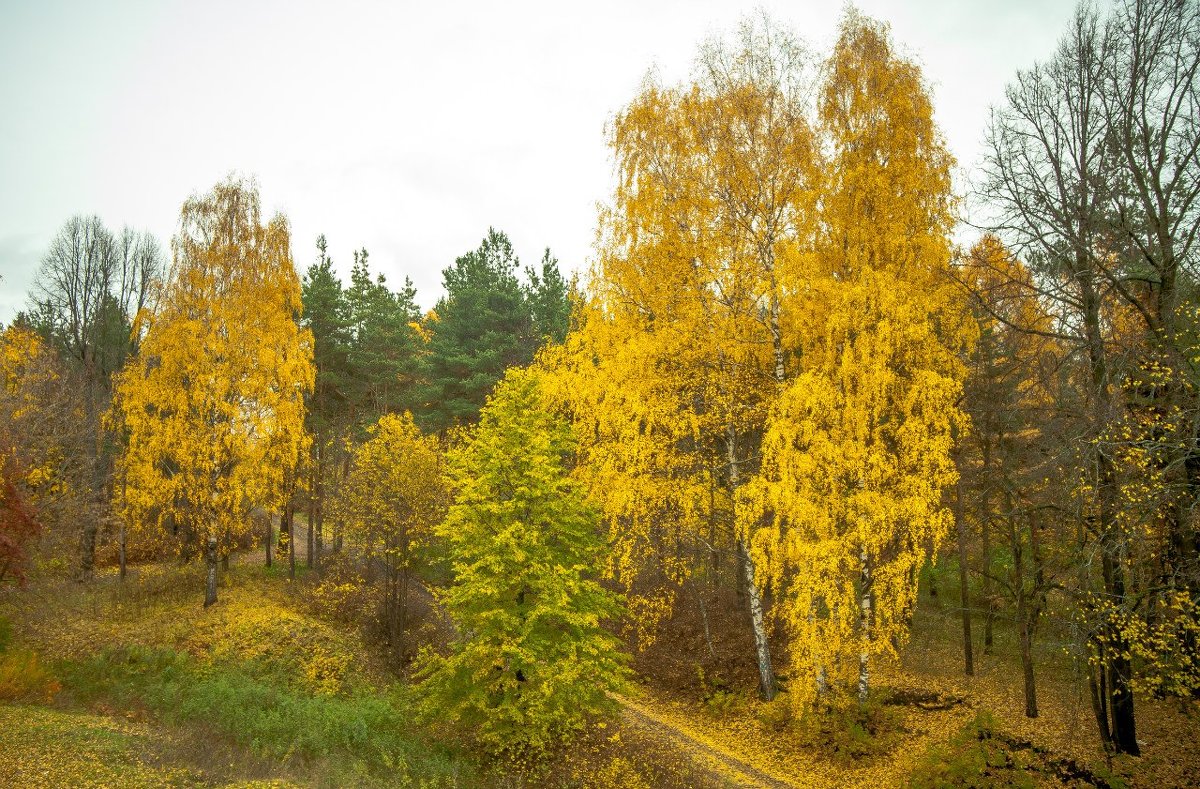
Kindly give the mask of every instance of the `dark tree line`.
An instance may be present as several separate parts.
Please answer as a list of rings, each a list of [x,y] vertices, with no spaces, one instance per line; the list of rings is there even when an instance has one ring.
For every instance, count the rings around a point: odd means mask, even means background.
[[[1025,672],[1026,714],[1037,715],[1030,642],[1052,594],[1067,602],[1101,740],[1112,752],[1138,754],[1133,691],[1194,695],[1200,690],[1195,634],[1200,603],[1200,536],[1195,509],[1200,500],[1200,371],[1197,354],[1196,243],[1200,219],[1200,4],[1185,0],[1122,0],[1109,14],[1081,4],[1052,57],[1017,75],[987,127],[985,163],[976,187],[977,218],[1022,264],[990,240],[978,247],[962,267],[963,281],[973,293],[985,335],[972,364],[976,434],[964,449],[964,500],[959,544],[970,541],[982,594],[986,649],[997,608],[1011,613],[1018,628]],[[971,665],[969,619],[964,619],[968,671]]]

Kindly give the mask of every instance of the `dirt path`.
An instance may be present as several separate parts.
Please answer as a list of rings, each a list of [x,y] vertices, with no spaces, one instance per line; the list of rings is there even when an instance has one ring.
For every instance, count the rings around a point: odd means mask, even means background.
[[[795,789],[796,785],[787,779],[769,774],[749,764],[727,749],[705,741],[679,724],[659,715],[652,709],[626,697],[613,695],[614,699],[622,706],[625,723],[651,737],[671,744],[704,772],[710,774],[716,782],[726,786],[757,787],[771,789]]]

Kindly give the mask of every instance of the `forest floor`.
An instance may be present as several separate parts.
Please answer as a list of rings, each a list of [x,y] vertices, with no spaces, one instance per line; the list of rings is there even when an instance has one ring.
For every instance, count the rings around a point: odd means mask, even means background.
[[[0,766],[0,786],[356,786],[647,787],[1106,786],[1186,787],[1200,785],[1200,725],[1176,704],[1139,699],[1138,724],[1145,755],[1108,764],[1098,746],[1078,670],[1063,650],[1050,643],[1038,654],[1040,718],[1025,719],[1012,634],[998,626],[993,654],[977,656],[976,677],[963,678],[956,617],[923,598],[910,643],[899,661],[881,662],[873,676],[881,691],[865,717],[846,712],[820,720],[795,720],[781,703],[764,704],[753,691],[753,667],[733,610],[710,610],[716,644],[708,652],[702,630],[684,615],[664,626],[656,645],[635,656],[636,682],[619,701],[621,715],[587,733],[542,774],[522,777],[487,767],[458,743],[438,741],[416,723],[415,704],[403,676],[369,634],[313,604],[316,574],[301,569],[291,582],[285,564],[267,570],[250,554],[222,574],[219,603],[203,609],[201,567],[135,566],[123,584],[109,567],[90,585],[47,579],[0,593],[0,617],[11,623],[12,641],[0,661]]]

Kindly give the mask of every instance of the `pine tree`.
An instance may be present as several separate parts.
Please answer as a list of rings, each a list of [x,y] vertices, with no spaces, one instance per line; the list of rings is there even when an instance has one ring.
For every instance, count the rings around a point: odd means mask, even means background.
[[[367,249],[355,252],[350,287],[347,292],[351,325],[354,337],[349,356],[349,362],[355,381],[352,395],[360,424],[365,427],[385,413],[399,413],[413,409],[421,375],[424,344],[416,328],[420,315],[416,303],[416,292],[410,280],[406,280],[402,289],[392,292],[383,273],[371,279]]]

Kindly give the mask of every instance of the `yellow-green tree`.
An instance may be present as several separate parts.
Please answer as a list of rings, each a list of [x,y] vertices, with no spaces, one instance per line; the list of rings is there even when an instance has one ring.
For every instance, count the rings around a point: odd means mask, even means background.
[[[964,372],[959,355],[973,331],[960,297],[948,277],[952,207],[948,154],[933,122],[930,98],[916,65],[893,53],[887,28],[852,11],[844,18],[820,94],[817,117],[830,156],[823,169],[820,230],[803,292],[804,311],[797,329],[802,368],[774,402],[762,447],[762,473],[748,490],[747,507],[761,510],[766,525],[754,534],[753,550],[777,594],[780,615],[788,628],[797,676],[814,675],[817,681],[795,687],[794,698],[804,701],[829,680],[857,675],[860,700],[868,695],[870,655],[892,652],[904,638],[915,598],[917,573],[953,521],[942,503],[942,490],[957,478],[951,452],[954,434],[966,426],[957,404]]]
[[[408,594],[411,576],[423,546],[429,542],[434,527],[445,515],[448,497],[443,480],[442,456],[435,438],[423,436],[413,422],[411,414],[385,415],[371,429],[371,437],[354,451],[351,472],[339,492],[334,515],[341,519],[344,539],[368,560],[378,560],[384,567],[383,621],[394,649],[401,652],[408,623]]]
[[[146,318],[146,332],[139,354],[118,378],[113,417],[127,439],[119,465],[119,508],[135,532],[169,536],[185,558],[207,550],[209,571],[206,606],[216,601],[216,554],[226,555],[250,528],[249,512],[256,506],[280,507],[309,439],[303,427],[305,393],[313,389],[312,336],[296,324],[301,304],[299,282],[291,259],[289,226],[282,214],[262,223],[257,185],[231,178],[183,204],[180,233],[172,241],[173,265],[158,311]]]
[[[620,615],[619,599],[599,584],[596,569],[603,547],[597,513],[586,503],[583,488],[569,473],[576,445],[569,424],[557,415],[544,392],[537,373],[512,367],[498,386],[464,444],[448,453],[455,504],[437,532],[447,542],[455,580],[442,599],[459,632],[448,658],[430,656],[424,668],[427,705],[437,719],[465,726],[486,750],[505,757],[536,758],[581,731],[588,719],[613,707],[608,693],[622,688],[625,666],[618,641],[604,628],[604,621]]]

